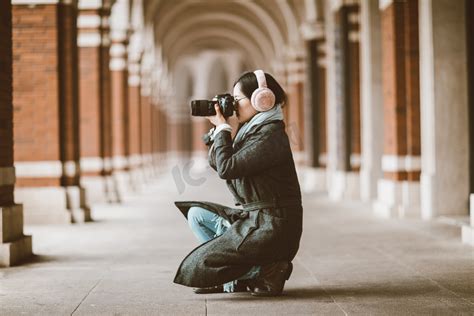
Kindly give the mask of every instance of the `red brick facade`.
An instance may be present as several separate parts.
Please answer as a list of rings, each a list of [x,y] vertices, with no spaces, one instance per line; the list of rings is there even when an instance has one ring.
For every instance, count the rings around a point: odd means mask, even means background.
[[[392,155],[396,157],[412,156],[419,157],[421,153],[420,138],[419,68],[418,19],[418,1],[395,1],[382,11],[382,49],[383,77],[384,123],[384,155]],[[389,171],[385,170],[384,177],[388,179],[399,180],[419,180],[420,171],[409,171],[405,170]]]
[[[15,137],[15,161],[60,161],[59,122],[60,113],[59,98],[59,88],[58,27],[58,5],[40,5],[33,7],[19,5],[13,7],[13,48],[14,52],[13,67],[14,76],[13,87],[14,94],[13,98],[15,113],[14,117]]]
[[[359,57],[359,5],[352,4],[350,5],[344,5],[335,12],[335,53],[336,69],[335,74],[337,90],[336,99],[337,126],[336,126],[338,142],[337,151],[337,169],[343,171],[358,171],[360,167],[361,142],[360,105],[360,80]]]
[[[304,151],[304,104],[303,100],[304,86],[302,81],[297,77],[301,74],[295,73],[296,78],[294,80],[298,81],[289,84],[288,93],[288,102],[287,107],[288,115],[287,126],[289,130],[292,148],[293,151]]]
[[[125,68],[121,70],[115,70],[111,72],[112,96],[112,111],[113,145],[112,149],[114,156],[127,157],[128,155],[127,147],[128,121],[129,119],[127,114],[128,112],[128,72]],[[126,59],[126,56],[122,57]]]
[[[75,82],[73,65],[69,64],[73,59],[71,42],[74,38],[74,14],[72,10],[56,4],[31,7],[24,5],[17,5],[13,7],[13,70],[14,74],[13,87],[14,118],[15,138],[15,162],[34,162],[43,161],[56,163],[65,159],[74,160],[77,149],[77,144],[74,133],[74,125],[77,120],[74,116],[74,111],[77,107],[73,86]],[[74,183],[78,178],[56,175],[45,177],[30,177],[26,175],[17,178],[17,186],[58,186],[62,183]]]
[[[79,50],[80,96],[80,113],[81,157],[101,157],[100,134],[100,75],[99,71],[100,59],[100,52],[99,48],[91,47],[80,47]]]
[[[350,166],[352,171],[359,171],[360,167],[361,145],[361,137],[360,92],[360,69],[359,65],[360,61],[359,21],[360,9],[359,5],[347,6],[346,16],[348,28],[347,39],[348,37],[347,50],[347,57],[348,79],[349,85],[348,89],[349,96],[348,100],[350,117],[349,122],[350,154]]]
[[[129,85],[129,111],[128,115],[129,121],[129,133],[128,137],[129,147],[129,151],[130,155],[136,155],[140,154],[141,147],[141,143],[140,136],[141,135],[140,128],[140,94],[140,86]]]
[[[140,153],[143,155],[147,155],[151,154],[151,130],[152,132],[151,126],[152,126],[151,122],[152,116],[151,109],[150,96],[146,95],[141,95],[140,108],[140,133],[141,131],[140,140],[141,140]]]

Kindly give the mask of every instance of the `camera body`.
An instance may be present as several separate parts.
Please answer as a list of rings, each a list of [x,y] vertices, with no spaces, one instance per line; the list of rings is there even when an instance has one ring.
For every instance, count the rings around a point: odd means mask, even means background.
[[[217,114],[214,107],[217,103],[218,104],[223,115],[225,118],[232,116],[235,109],[235,101],[233,96],[229,94],[220,94],[215,96],[212,100],[191,100],[191,116],[213,116]]]

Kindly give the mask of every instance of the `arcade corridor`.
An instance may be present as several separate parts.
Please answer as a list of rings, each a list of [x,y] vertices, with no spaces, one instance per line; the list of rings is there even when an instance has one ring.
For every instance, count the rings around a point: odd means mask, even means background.
[[[474,314],[474,1],[454,0],[1,0],[0,5],[0,315],[131,315],[254,315],[271,314],[375,315]],[[288,96],[277,122],[288,134],[287,162],[294,158],[304,206],[304,231],[292,278],[287,282],[283,297],[259,300],[247,294],[195,295],[191,289],[173,284],[173,277],[182,258],[198,244],[172,201],[197,199],[235,205],[223,181],[208,169],[208,148],[202,140],[212,126],[205,118],[190,115],[191,100],[208,100],[218,94],[233,93],[235,79],[259,68],[276,78]],[[231,131],[229,141],[235,141],[239,123],[234,114],[221,131]],[[292,183],[283,191],[299,197],[294,172],[291,168]],[[276,184],[265,186],[273,194]],[[253,102],[250,93],[242,102]],[[289,172],[278,180],[285,183]]]

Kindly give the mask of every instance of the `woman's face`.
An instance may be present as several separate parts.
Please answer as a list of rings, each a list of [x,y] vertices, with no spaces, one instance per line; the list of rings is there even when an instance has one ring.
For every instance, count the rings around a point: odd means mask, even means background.
[[[243,123],[249,121],[254,115],[258,113],[258,111],[254,109],[252,105],[251,104],[250,99],[245,96],[241,90],[241,86],[238,82],[234,87],[233,91],[233,95],[235,100],[239,102],[236,103],[236,113],[239,123]]]

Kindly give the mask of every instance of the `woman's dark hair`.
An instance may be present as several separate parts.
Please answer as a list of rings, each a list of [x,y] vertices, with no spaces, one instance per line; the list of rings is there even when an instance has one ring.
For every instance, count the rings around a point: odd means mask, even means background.
[[[258,87],[258,82],[256,76],[253,72],[246,72],[237,80],[235,82],[233,86],[237,85],[239,82],[241,86],[241,90],[245,96],[251,99],[252,94]],[[267,73],[265,73],[265,78],[267,83],[267,87],[272,90],[275,95],[275,104],[279,104],[283,107],[287,101],[287,96],[285,92],[278,82],[274,78],[274,77]]]

